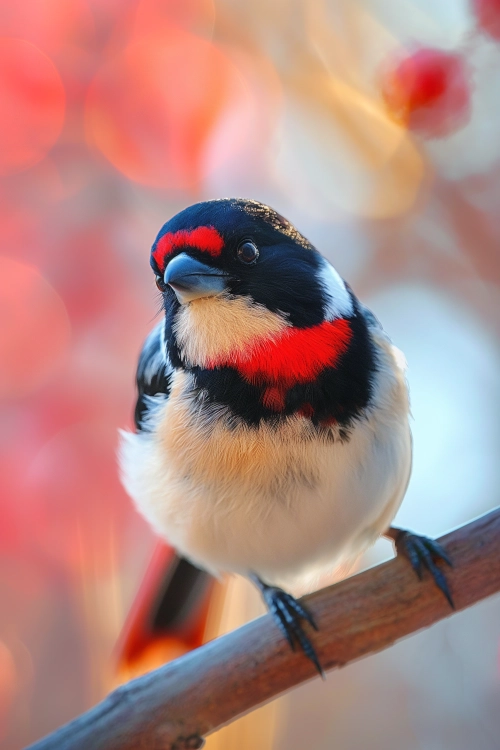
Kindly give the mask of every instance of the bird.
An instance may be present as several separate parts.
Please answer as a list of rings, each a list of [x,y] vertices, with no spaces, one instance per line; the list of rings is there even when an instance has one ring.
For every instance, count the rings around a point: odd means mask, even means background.
[[[119,458],[122,482],[136,507],[160,537],[176,550],[177,579],[170,571],[163,593],[162,617],[171,623],[180,600],[185,605],[188,591],[179,598],[179,585],[184,579],[194,589],[211,575],[240,574],[255,583],[290,648],[299,647],[321,675],[323,671],[312,641],[317,624],[309,610],[289,591],[312,584],[321,574],[349,567],[382,535],[393,540],[397,553],[405,555],[420,578],[426,567],[452,607],[453,602],[441,562],[452,564],[445,550],[431,538],[390,526],[406,492],[412,468],[412,444],[406,362],[375,316],[358,298],[325,257],[281,214],[256,199],[226,198],[199,202],[180,211],[163,225],[152,246],[150,261],[160,295],[162,318],[146,339],[138,361],[135,431],[122,431]]]

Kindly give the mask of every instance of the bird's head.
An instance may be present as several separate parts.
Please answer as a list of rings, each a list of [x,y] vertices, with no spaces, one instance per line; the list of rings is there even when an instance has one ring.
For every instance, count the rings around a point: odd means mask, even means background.
[[[306,328],[352,315],[353,305],[351,294],[337,272],[291,224],[271,208],[255,201],[232,199],[223,199],[196,204],[180,212],[162,227],[152,248],[151,261],[158,287],[162,291],[167,315],[172,318],[173,328],[180,349],[191,363],[202,366],[208,358],[250,346],[254,340],[274,336],[287,327]]]
[[[218,399],[225,399],[231,389],[239,394],[230,404],[250,398],[258,401],[259,408],[252,417],[255,421],[267,414],[289,414],[304,408],[306,412],[321,413],[321,391],[331,387],[321,382],[330,371],[343,388],[349,388],[339,376],[340,361],[348,367],[351,358],[360,367],[359,343],[366,335],[354,295],[331,265],[289,222],[269,207],[255,201],[238,199],[223,199],[196,204],[180,212],[162,227],[152,248],[151,263],[163,300],[166,317],[166,346],[173,366],[193,370],[202,388],[208,373],[214,373],[210,387],[220,386]],[[362,397],[354,396],[356,403],[367,400],[367,388]]]

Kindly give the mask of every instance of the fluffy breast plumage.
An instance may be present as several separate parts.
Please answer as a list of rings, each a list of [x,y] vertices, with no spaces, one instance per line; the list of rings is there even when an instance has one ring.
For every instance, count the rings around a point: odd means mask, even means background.
[[[313,422],[308,414],[297,412],[281,416],[278,421],[262,420],[253,425],[236,415],[227,404],[210,399],[193,372],[178,369],[173,373],[169,398],[157,397],[151,405],[148,430],[123,435],[121,461],[124,484],[140,510],[158,532],[187,557],[211,571],[257,572],[265,581],[287,584],[314,571],[347,563],[372,544],[389,525],[404,494],[411,467],[411,441],[408,423],[408,399],[404,375],[395,349],[379,329],[372,330],[377,352],[377,369],[371,386],[373,394],[370,404],[350,424],[348,439],[338,422],[322,425]]]

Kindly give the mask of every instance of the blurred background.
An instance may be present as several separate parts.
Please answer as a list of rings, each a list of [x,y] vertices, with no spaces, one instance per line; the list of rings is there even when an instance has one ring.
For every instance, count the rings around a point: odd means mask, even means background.
[[[293,222],[326,255],[380,319],[409,362],[415,448],[413,478],[396,523],[436,537],[498,505],[500,426],[499,401],[500,163],[500,2],[496,0],[47,0],[0,0],[0,496],[0,747],[15,750],[49,732],[100,700],[119,680],[114,647],[156,541],[119,485],[115,456],[118,427],[131,427],[136,359],[143,339],[157,318],[159,299],[148,263],[150,246],[160,226],[174,213],[197,200],[231,196],[251,197],[270,204]],[[499,596],[384,651],[297,690],[208,739],[207,748],[314,750],[497,748],[500,729]],[[210,619],[212,636],[264,611],[256,595],[235,578],[219,594]],[[392,556],[390,544],[381,540],[359,565],[360,569]]]

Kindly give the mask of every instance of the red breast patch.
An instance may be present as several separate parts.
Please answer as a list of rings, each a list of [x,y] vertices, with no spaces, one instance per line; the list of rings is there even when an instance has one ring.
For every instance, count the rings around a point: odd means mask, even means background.
[[[352,337],[352,332],[349,322],[343,318],[332,321],[326,321],[316,326],[304,329],[287,328],[274,339],[263,340],[247,351],[238,353],[236,357],[226,356],[209,361],[208,367],[229,366],[235,368],[249,383],[266,386],[263,401],[268,408],[278,411],[284,408],[284,393],[295,384],[312,382],[325,367],[335,367],[343,353],[347,350]]]
[[[194,247],[199,250],[208,253],[214,257],[219,256],[224,245],[223,238],[213,226],[201,226],[191,230],[180,230],[176,232],[167,233],[160,238],[153,253],[153,257],[162,272],[166,266],[165,258],[176,249],[187,246]]]

